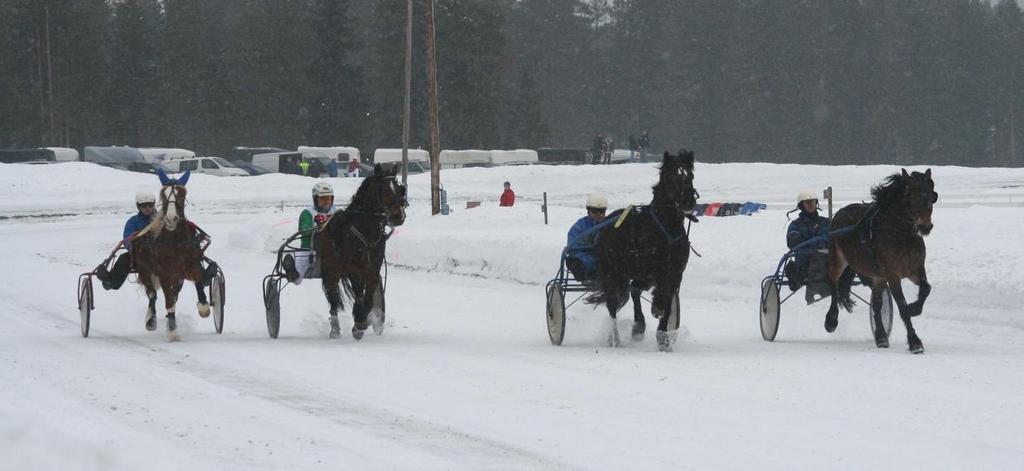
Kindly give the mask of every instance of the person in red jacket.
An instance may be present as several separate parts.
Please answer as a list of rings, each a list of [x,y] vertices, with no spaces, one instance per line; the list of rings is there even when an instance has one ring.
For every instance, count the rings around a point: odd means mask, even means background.
[[[515,194],[511,188],[510,182],[506,181],[504,183],[504,190],[500,198],[500,202],[499,206],[506,206],[510,207],[514,205],[515,199]]]

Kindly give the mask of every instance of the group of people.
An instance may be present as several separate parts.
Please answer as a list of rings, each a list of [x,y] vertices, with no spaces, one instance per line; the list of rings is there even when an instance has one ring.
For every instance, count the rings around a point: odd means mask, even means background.
[[[614,140],[610,135],[606,135],[602,133],[597,133],[592,142],[591,151],[592,159],[591,163],[598,164],[610,164],[614,150]],[[642,131],[639,139],[634,135],[630,135],[628,139],[628,146],[630,153],[630,161],[646,162],[648,152],[650,148],[650,138],[647,131]]]
[[[279,169],[281,173],[307,176],[315,178],[319,178],[325,176],[333,178],[338,176],[341,169],[337,160],[332,158],[326,159],[328,164],[323,164],[319,158],[282,157]],[[359,177],[359,161],[358,157],[352,156],[345,167],[345,171],[344,175],[350,177]]]

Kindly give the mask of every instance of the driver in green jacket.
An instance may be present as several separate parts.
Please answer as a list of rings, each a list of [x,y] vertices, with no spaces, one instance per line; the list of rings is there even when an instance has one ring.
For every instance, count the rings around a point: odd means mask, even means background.
[[[293,255],[289,254],[282,259],[282,267],[289,282],[299,285],[304,278],[311,275],[310,268],[314,266],[316,250],[314,244],[316,231],[321,229],[335,212],[333,189],[329,183],[322,182],[315,184],[312,190],[313,205],[309,208],[304,209],[300,215],[298,227],[301,232],[301,249]]]

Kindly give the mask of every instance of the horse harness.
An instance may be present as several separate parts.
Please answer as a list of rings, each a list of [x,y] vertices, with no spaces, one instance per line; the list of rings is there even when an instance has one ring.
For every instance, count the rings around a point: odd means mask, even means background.
[[[656,226],[665,238],[669,247],[684,239],[689,240],[689,232],[693,222],[698,221],[697,217],[687,212],[680,210],[684,218],[688,220],[687,224],[683,232],[678,235],[674,236],[669,231],[653,209],[655,207],[667,207],[679,210],[677,205],[643,205],[639,206],[629,205],[624,209],[622,214],[618,218],[613,227],[617,229],[628,217],[634,211],[639,215],[649,215],[654,222]],[[640,249],[636,244],[636,231],[637,225],[629,225],[630,234],[629,240],[629,252],[632,256],[635,266],[639,267]],[[692,244],[689,244],[689,250],[699,257],[702,255],[694,249]]]

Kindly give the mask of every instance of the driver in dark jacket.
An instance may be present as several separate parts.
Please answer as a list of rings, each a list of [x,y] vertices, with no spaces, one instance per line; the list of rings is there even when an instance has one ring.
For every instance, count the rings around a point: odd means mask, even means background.
[[[818,214],[818,200],[813,192],[805,191],[798,195],[797,209],[800,213],[796,219],[790,223],[787,233],[787,245],[791,249],[812,238],[827,234],[830,230],[830,220]],[[827,257],[827,239],[823,237],[820,241],[809,246],[796,255],[794,261],[786,265],[786,275],[791,289],[795,291],[803,285],[808,275],[808,267],[812,257]]]

